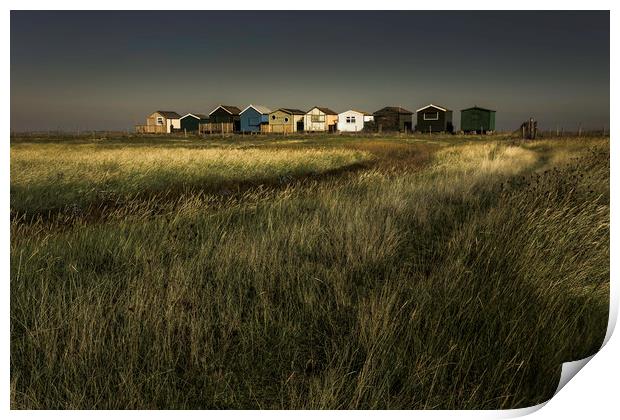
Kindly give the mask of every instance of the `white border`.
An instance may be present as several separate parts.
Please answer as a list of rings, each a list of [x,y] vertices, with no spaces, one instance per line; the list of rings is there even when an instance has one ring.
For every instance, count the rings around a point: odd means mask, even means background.
[[[434,118],[427,118],[426,115],[429,114],[431,113],[429,112],[424,112],[423,115],[423,120],[426,121],[438,121],[439,119],[439,111],[437,111],[436,113],[435,111],[436,117]]]
[[[617,337],[610,336],[617,320],[618,304],[618,291],[616,278],[618,254],[614,245],[618,237],[616,201],[619,177],[617,169],[619,148],[611,140],[611,213],[613,222],[611,226],[611,273],[612,283],[610,323],[606,345],[579,374],[577,379],[571,381],[541,410],[533,414],[534,418],[604,419],[615,418],[618,412],[618,356],[620,347]],[[409,418],[413,416],[425,418],[441,418],[452,417],[476,419],[509,417],[529,413],[532,409],[500,411],[399,411],[380,412],[374,411],[324,411],[320,412],[302,411],[291,413],[284,411],[259,412],[253,411],[214,411],[207,413],[199,412],[135,411],[127,412],[111,411],[80,412],[72,411],[13,411],[8,414],[12,417],[42,417],[49,418],[66,417],[81,418],[86,415],[96,418],[104,418],[111,415],[123,418],[167,418],[174,416],[202,418],[206,415],[215,418],[250,418],[266,416],[272,418],[288,418],[292,415],[301,419],[321,417],[345,419],[350,418],[373,417]],[[3,261],[4,286],[1,303],[5,309],[5,314],[2,318],[2,353],[4,364],[0,393],[5,411],[9,409],[9,385],[10,381],[9,364],[9,246],[9,171],[10,157],[8,142],[2,150],[4,181],[1,185],[3,202],[0,212],[5,224],[0,254]],[[454,10],[528,10],[569,9],[612,10],[616,2],[591,0],[587,2],[527,0],[501,3],[488,0],[469,3],[448,0],[441,5]],[[8,0],[8,9],[26,10],[49,9],[50,4],[60,9],[101,10],[168,9],[171,2],[159,0],[144,1],[110,0],[104,3],[68,1],[59,0],[52,3],[41,0],[34,0],[24,3]],[[315,0],[311,3],[274,0],[262,5],[267,9],[283,9],[296,10],[312,8],[326,10],[340,10],[385,8],[385,4],[367,0],[354,1]],[[224,10],[234,7],[241,9],[256,9],[256,3],[248,0],[237,0],[234,4],[187,0],[179,5],[179,10],[203,9]],[[4,38],[2,43],[4,64],[2,68],[5,82],[5,92],[10,92],[10,13],[4,13],[3,18],[2,33]],[[611,120],[610,129],[611,137],[615,139],[619,133],[614,122],[617,91],[617,53],[612,53],[610,59]],[[437,3],[414,3],[402,0],[393,0],[389,5],[389,9],[406,9],[433,10],[437,8]],[[616,11],[610,13],[611,45],[618,47],[618,20]],[[10,94],[6,94],[2,107],[3,115],[10,114]]]
[[[220,104],[213,110],[208,114],[209,116],[216,111],[221,108],[227,112],[231,115],[233,115],[226,107]]]
[[[268,115],[272,112],[274,112],[271,109],[265,106],[261,105],[255,105],[251,104],[249,105],[241,111],[240,111],[239,115],[240,115],[250,108],[251,108],[258,112],[259,114],[264,115]],[[263,112],[255,107],[259,106],[264,108],[267,110],[269,110],[269,112]]]
[[[429,104],[429,105],[423,107],[415,111],[416,113],[421,111],[430,107],[433,107],[440,110],[445,112],[448,111],[448,110],[444,108],[433,104]]]

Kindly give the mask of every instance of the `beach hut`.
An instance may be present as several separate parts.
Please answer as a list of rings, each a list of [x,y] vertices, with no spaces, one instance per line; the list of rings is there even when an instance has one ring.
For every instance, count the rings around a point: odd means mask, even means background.
[[[464,132],[473,132],[482,134],[495,131],[495,117],[496,111],[476,106],[461,110],[461,130]]]
[[[401,107],[387,106],[373,113],[375,124],[379,130],[390,131],[412,131],[412,118],[413,112],[410,111]]]
[[[308,111],[304,116],[304,131],[335,131],[337,127],[338,115],[336,112],[328,108],[315,106]]]
[[[237,106],[223,105],[218,105],[209,115],[209,119],[208,123],[200,125],[201,132],[214,133],[231,133],[240,131],[240,114],[241,110]]]
[[[269,114],[273,111],[265,106],[257,105],[250,105],[240,112],[240,131],[245,133],[252,132],[261,132],[261,126],[269,124]]]
[[[339,131],[344,132],[358,132],[363,130],[366,123],[374,121],[374,116],[366,112],[361,111],[357,110],[349,110],[338,114],[338,120],[337,127]]]
[[[177,113],[173,111],[155,111],[155,112],[146,117],[146,125],[137,125],[135,128],[137,133],[170,133],[176,130],[180,129],[180,120],[181,116]]]
[[[444,107],[430,104],[417,110],[416,111],[417,118],[416,131],[427,133],[440,132],[446,132],[453,133],[452,116],[452,111]]]
[[[198,131],[201,123],[208,123],[208,116],[204,114],[194,113],[189,113],[180,118],[180,130],[190,132]]]
[[[286,108],[281,108],[275,111],[274,111],[269,114],[269,122],[266,128],[266,131],[274,133],[290,133],[304,130],[304,120],[305,112],[298,109]]]

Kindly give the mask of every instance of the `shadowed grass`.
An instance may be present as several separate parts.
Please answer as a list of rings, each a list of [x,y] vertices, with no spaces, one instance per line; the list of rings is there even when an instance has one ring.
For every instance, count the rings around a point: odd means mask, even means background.
[[[609,157],[607,140],[464,144],[441,149],[432,156],[432,164],[420,168],[416,157],[431,152],[402,144],[373,146],[410,154],[410,160],[393,158],[384,150],[382,163],[339,178],[312,180],[273,191],[249,190],[243,197],[213,205],[209,194],[185,194],[156,214],[149,209],[159,203],[147,201],[123,208],[106,223],[79,222],[59,232],[44,222],[11,224],[11,395],[13,408],[512,408],[536,404],[550,398],[558,382],[561,363],[594,353],[603,341],[607,319],[609,268]]]

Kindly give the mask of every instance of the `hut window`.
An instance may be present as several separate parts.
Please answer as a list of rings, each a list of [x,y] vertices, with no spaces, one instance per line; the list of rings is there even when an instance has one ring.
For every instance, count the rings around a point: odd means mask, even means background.
[[[275,120],[276,118],[275,114],[274,116],[273,114],[271,117],[272,120]]]
[[[325,116],[323,115],[311,115],[311,122],[315,123],[320,122],[325,122]]]
[[[162,125],[164,124],[163,117],[159,116],[157,118],[157,125]]]
[[[289,120],[288,116],[287,118],[286,116],[284,119],[285,122],[288,122]]]
[[[346,117],[346,122],[349,123],[355,124],[356,122],[356,117],[354,116],[350,116]]]
[[[439,118],[438,112],[425,112],[423,115],[423,119],[426,120],[438,120]]]

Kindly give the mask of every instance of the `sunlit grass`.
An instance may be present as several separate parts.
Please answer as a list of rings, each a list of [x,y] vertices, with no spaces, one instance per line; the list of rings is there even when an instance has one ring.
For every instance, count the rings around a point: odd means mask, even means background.
[[[244,182],[256,183],[275,182],[287,177],[321,173],[371,159],[371,155],[362,151],[308,149],[294,150],[211,148],[202,149],[177,147],[173,148],[154,148],[146,146],[122,148],[103,149],[88,145],[67,145],[62,144],[19,144],[11,147],[11,208],[19,213],[38,212],[72,206],[81,207],[99,201],[125,199],[138,195],[184,190],[188,188],[213,191]]]

